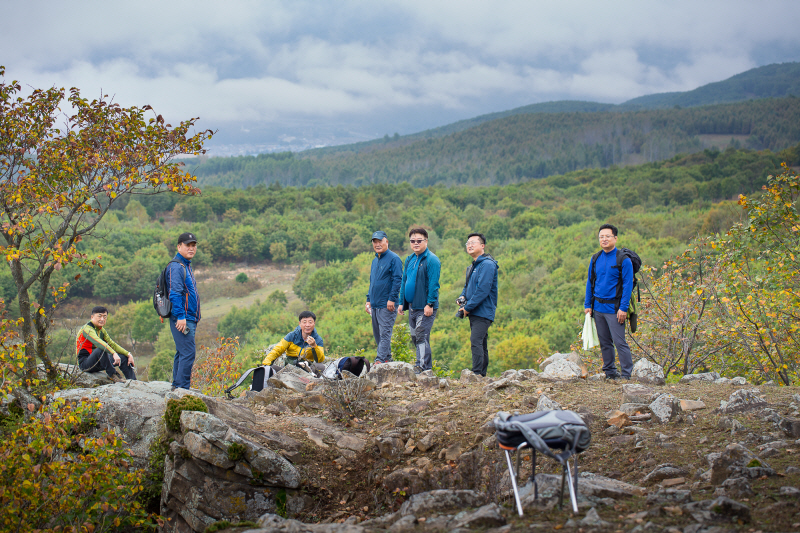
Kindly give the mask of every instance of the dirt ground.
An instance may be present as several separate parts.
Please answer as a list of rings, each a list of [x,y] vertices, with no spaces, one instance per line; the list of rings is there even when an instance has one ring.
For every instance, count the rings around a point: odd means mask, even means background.
[[[487,395],[483,389],[487,382],[466,384],[451,379],[449,390],[424,389],[416,383],[395,384],[374,391],[367,411],[355,419],[337,419],[331,411],[307,402],[308,396],[284,393],[277,402],[298,403],[298,407],[279,414],[269,414],[269,405],[255,405],[260,431],[280,431],[302,443],[302,450],[293,460],[305,476],[305,490],[313,502],[297,518],[306,522],[341,522],[352,516],[364,520],[397,510],[412,493],[439,488],[471,488],[485,492],[502,505],[513,530],[535,526],[561,529],[572,516],[572,511],[555,509],[516,517],[510,492],[503,485],[502,474],[506,472],[505,460],[491,437],[493,429],[481,428],[500,411],[532,412],[541,393],[569,409],[591,413],[592,446],[578,458],[580,469],[642,486],[652,493],[661,485],[643,483],[643,478],[658,465],[669,462],[687,469],[691,474],[676,488],[691,489],[693,501],[712,499],[715,487],[697,480],[697,474],[708,468],[704,456],[735,442],[742,442],[757,455],[757,444],[786,438],[775,425],[754,412],[720,416],[713,411],[739,387],[709,383],[667,385],[654,388],[683,399],[701,399],[708,407],[693,413],[693,424],[679,419],[664,425],[648,421],[637,425],[646,431],[645,447],[634,448],[633,442],[620,443],[604,433],[607,411],[618,408],[622,402],[621,383],[584,381],[561,383],[529,381]],[[780,486],[800,486],[800,474],[785,474],[787,466],[799,466],[800,442],[789,439],[789,446],[767,461],[779,475],[751,481],[755,496],[740,500],[752,509],[751,523],[729,525],[742,531],[800,531],[797,500],[778,494]],[[642,512],[648,510],[644,497],[636,497],[597,509],[602,519],[612,523],[617,532],[650,521],[666,531],[676,527],[679,531],[694,521],[678,510],[645,517]],[[344,458],[331,437],[324,438],[324,448],[311,441],[298,417],[317,417],[369,442],[368,446],[353,459]],[[433,448],[423,453],[418,448],[390,459],[380,456],[374,438],[396,430],[400,426],[414,442],[435,428],[444,433]],[[788,413],[792,395],[800,392],[798,387],[760,387],[771,407],[783,416]],[[422,481],[415,486],[393,486],[404,470],[418,473]],[[737,419],[745,427],[732,436],[730,429],[717,429],[721,416]],[[538,456],[537,473],[558,473],[555,462]],[[464,469],[465,454],[471,454],[480,464]],[[444,456],[457,444],[461,455],[454,459]],[[525,453],[524,474],[530,473],[530,457]],[[581,508],[578,519],[587,511]]]

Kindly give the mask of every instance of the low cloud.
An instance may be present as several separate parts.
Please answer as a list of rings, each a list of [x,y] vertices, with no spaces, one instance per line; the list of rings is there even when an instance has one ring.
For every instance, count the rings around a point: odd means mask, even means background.
[[[427,126],[431,108],[449,110],[462,118],[525,104],[556,99],[582,99],[616,103],[648,93],[689,90],[758,66],[753,53],[775,43],[775,61],[800,59],[800,38],[793,32],[775,32],[775,20],[790,20],[800,13],[800,5],[793,2],[637,2],[622,3],[572,2],[549,3],[460,1],[456,2],[409,1],[391,3],[333,2],[170,2],[126,4],[95,3],[93,9],[80,10],[62,2],[20,3],[3,8],[12,21],[0,48],[9,79],[17,79],[33,87],[78,86],[87,97],[106,91],[123,105],[151,105],[171,120],[201,115],[205,126],[237,122],[279,124],[300,120],[326,122],[364,120],[365,130],[375,126],[370,117],[407,114],[410,128]]]

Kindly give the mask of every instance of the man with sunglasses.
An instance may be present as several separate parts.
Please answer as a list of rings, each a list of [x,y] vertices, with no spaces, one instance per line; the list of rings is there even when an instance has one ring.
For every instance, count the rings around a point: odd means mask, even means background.
[[[439,280],[441,268],[440,259],[427,248],[428,234],[424,228],[412,228],[409,233],[409,240],[413,253],[406,258],[404,266],[400,292],[400,304],[398,312],[402,315],[404,309],[409,309],[409,330],[416,354],[415,374],[428,370],[432,370],[432,353],[430,345],[430,333],[437,313],[438,305]]]
[[[469,316],[471,333],[470,337],[472,356],[472,371],[475,375],[486,376],[488,368],[488,330],[494,320],[498,297],[498,264],[490,255],[485,254],[486,237],[482,234],[478,233],[470,233],[465,244],[467,253],[473,258],[473,262],[467,270],[465,286],[458,300],[464,302],[459,310],[459,316]]]

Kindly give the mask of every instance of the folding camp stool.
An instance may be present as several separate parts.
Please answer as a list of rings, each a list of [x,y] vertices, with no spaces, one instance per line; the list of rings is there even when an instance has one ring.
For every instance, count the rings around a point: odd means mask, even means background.
[[[578,475],[577,454],[587,448],[590,441],[589,431],[582,419],[572,411],[541,411],[529,414],[513,416],[501,412],[494,421],[498,443],[505,454],[519,516],[523,516],[523,512],[517,482],[517,476],[520,471],[521,451],[526,448],[531,448],[532,473],[530,478],[534,486],[534,499],[538,499],[538,487],[535,475],[537,450],[559,462],[562,466],[561,489],[559,493],[559,507],[563,507],[563,492],[566,479],[568,485],[573,512],[577,514],[577,495]],[[516,452],[516,471],[513,467],[510,452]],[[569,458],[574,456],[574,473],[570,467]],[[564,435],[557,438],[546,438],[558,433]],[[551,449],[563,450],[559,453],[553,453]],[[544,438],[540,436],[540,432],[544,434]]]

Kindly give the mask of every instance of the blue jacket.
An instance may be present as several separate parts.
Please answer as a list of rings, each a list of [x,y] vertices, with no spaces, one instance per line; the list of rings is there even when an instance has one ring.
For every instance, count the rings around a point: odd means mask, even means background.
[[[498,296],[498,266],[495,260],[488,254],[483,254],[474,260],[467,272],[468,281],[461,294],[467,301],[463,308],[472,315],[482,317],[494,322]]]
[[[185,319],[189,321],[200,322],[200,305],[196,282],[191,265],[191,261],[185,258],[178,252],[172,261],[178,261],[182,264],[172,262],[168,265],[167,276],[167,282],[169,289],[169,298],[172,304],[171,319],[176,321]]]
[[[401,301],[404,309],[410,309],[421,310],[427,305],[431,305],[434,309],[438,309],[439,280],[440,276],[441,264],[440,259],[427,248],[418,258],[417,267],[422,263],[425,268],[415,268],[416,275],[414,281],[414,296],[411,302],[407,301],[406,287],[410,261],[418,256],[414,254],[409,255],[405,260],[401,285],[400,301]]]
[[[389,300],[397,304],[399,295],[402,276],[402,263],[398,255],[390,250],[388,250],[380,255],[376,253],[371,266],[370,279],[370,284],[366,301],[369,302],[373,309],[385,308]]]
[[[616,248],[608,253],[601,250],[594,264],[594,268],[596,275],[594,290],[594,297],[611,301],[616,298],[617,289],[620,273],[617,267]],[[622,263],[622,275],[623,287],[619,309],[626,312],[628,311],[633,285],[633,266],[631,260],[625,256]],[[592,262],[590,261],[585,294],[585,308],[592,308],[592,297],[591,274]],[[595,300],[594,310],[601,313],[616,314],[614,303],[602,303]]]

